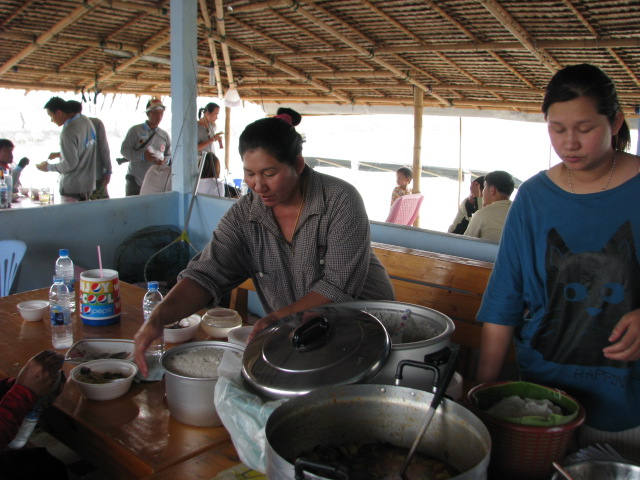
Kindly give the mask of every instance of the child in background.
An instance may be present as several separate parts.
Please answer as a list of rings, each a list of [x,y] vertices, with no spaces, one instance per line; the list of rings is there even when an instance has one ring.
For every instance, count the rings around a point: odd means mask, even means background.
[[[396,172],[397,185],[392,192],[391,203],[393,206],[394,201],[401,196],[407,195],[412,193],[412,190],[409,186],[412,180],[413,176],[412,170],[407,167],[400,167]]]

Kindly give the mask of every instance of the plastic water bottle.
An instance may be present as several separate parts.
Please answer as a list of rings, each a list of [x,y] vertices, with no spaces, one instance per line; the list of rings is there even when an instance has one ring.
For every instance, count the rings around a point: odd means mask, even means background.
[[[249,190],[249,188],[247,184],[244,180],[242,180],[241,185],[241,195],[243,196],[247,194]]]
[[[10,204],[11,194],[8,185],[5,180],[4,175],[4,171],[0,169],[0,209],[5,209],[10,208]]]
[[[38,422],[40,416],[44,408],[44,405],[51,403],[60,392],[59,387],[61,382],[65,375],[61,372],[60,373],[50,392],[44,397],[38,400],[37,401],[33,409],[25,416],[21,425],[15,437],[8,445],[9,448],[14,449],[22,448],[28,441]]]
[[[62,278],[69,291],[69,304],[71,313],[75,312],[76,305],[75,300],[75,291],[74,266],[73,262],[70,258],[68,249],[59,249],[59,257],[56,261],[55,266],[55,275]]]
[[[147,378],[149,380],[160,380],[163,370],[161,364],[161,358],[164,352],[164,339],[162,334],[150,344],[145,354],[146,361],[149,368],[149,372]],[[159,285],[157,281],[150,281],[148,284],[148,290],[143,299],[143,313],[145,322],[148,320],[154,308],[164,299],[159,289]]]
[[[73,329],[70,309],[69,304],[69,295],[68,290],[61,277],[54,276],[53,280],[54,282],[50,289],[49,295],[52,343],[54,348],[58,349],[69,348],[73,343]]]

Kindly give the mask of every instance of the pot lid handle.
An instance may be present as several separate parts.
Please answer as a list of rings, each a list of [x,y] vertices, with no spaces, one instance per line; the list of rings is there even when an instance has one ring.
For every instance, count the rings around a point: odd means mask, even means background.
[[[298,351],[309,351],[324,345],[329,340],[331,329],[329,321],[324,316],[317,316],[312,318],[294,330],[292,338],[292,347]]]

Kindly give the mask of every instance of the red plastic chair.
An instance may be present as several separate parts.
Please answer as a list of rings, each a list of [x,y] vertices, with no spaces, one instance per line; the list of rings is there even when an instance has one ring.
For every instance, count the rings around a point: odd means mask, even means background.
[[[386,222],[391,223],[412,226],[416,219],[419,213],[420,207],[424,198],[422,194],[416,193],[418,194],[410,194],[402,196],[396,199],[392,205]]]

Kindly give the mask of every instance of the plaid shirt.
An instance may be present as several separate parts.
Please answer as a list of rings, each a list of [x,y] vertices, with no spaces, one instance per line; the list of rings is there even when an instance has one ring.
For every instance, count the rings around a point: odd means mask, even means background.
[[[264,309],[270,313],[293,303],[313,291],[322,295],[334,302],[357,300],[394,300],[395,296],[387,272],[371,249],[369,222],[361,196],[353,186],[342,180],[316,172],[306,167],[302,177],[307,183],[304,207],[291,244],[286,241],[277,224],[270,207],[265,206],[259,197],[252,192],[238,200],[223,217],[213,235],[212,241],[189,264],[179,277],[194,279],[214,296],[214,304],[218,304],[222,295],[232,290],[248,278],[252,279]]]

